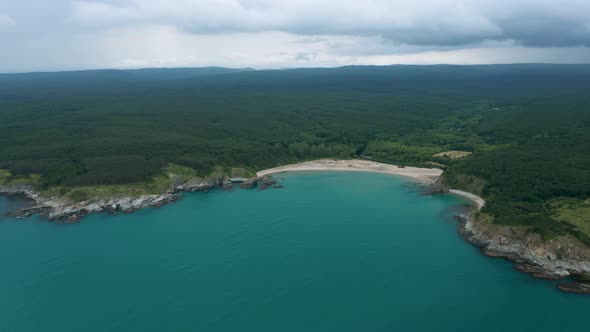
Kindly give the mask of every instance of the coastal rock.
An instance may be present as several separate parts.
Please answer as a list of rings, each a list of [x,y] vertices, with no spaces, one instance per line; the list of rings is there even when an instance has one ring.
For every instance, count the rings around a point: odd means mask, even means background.
[[[18,184],[14,185],[1,185],[0,188],[0,194],[9,195],[23,195],[26,197],[34,200],[39,196],[37,192],[31,186],[22,184]]]
[[[158,207],[176,200],[180,197],[178,194],[168,194],[158,195],[145,195],[137,197],[125,197],[100,200],[93,200],[76,203],[63,200],[48,200],[40,204],[38,208],[48,211],[48,219],[53,221],[60,220],[64,220],[67,222],[73,222],[77,221],[86,214],[108,211],[114,213],[118,212],[129,213],[145,207]]]
[[[223,189],[228,189],[232,187],[232,183],[231,178],[226,176],[222,178],[222,183],[221,185]]]
[[[441,176],[436,179],[436,180],[432,185],[431,190],[430,188],[430,193],[447,193],[451,189],[444,177],[445,176]]]
[[[201,191],[208,191],[222,184],[223,179],[211,178],[207,179],[197,178],[195,177],[190,179],[186,182],[180,186],[175,187],[178,190],[183,190],[192,192]]]
[[[253,177],[255,178],[251,178],[245,181],[240,184],[240,187],[246,189],[251,189],[257,186],[258,182],[258,177]]]
[[[533,266],[525,263],[521,264],[517,264],[515,267],[516,270],[527,273],[531,274],[535,277],[541,279],[554,280],[558,280],[563,277],[559,275],[558,275],[548,272],[542,268],[537,266]]]
[[[47,217],[51,221],[62,221],[70,223],[78,221],[85,215],[92,213],[98,213],[108,211],[113,213],[120,212],[128,213],[146,207],[157,207],[174,201],[178,199],[181,195],[169,193],[160,195],[145,195],[137,197],[124,197],[104,199],[97,199],[80,202],[73,202],[66,199],[44,198],[28,187],[27,191],[19,192],[11,192],[11,194],[25,194],[36,202],[34,206],[10,212],[9,215],[18,218],[22,218],[37,214],[41,214]]]
[[[560,279],[565,277],[590,274],[590,249],[571,236],[564,236],[555,238],[549,241],[545,241],[537,234],[531,232],[527,228],[496,225],[478,218],[476,211],[470,213],[465,223],[461,224],[461,232],[469,242],[481,247],[486,255],[496,257],[504,257],[519,263],[517,269],[530,273],[540,278],[551,279]]]
[[[240,187],[246,189],[251,189],[257,186],[262,190],[272,187],[273,188],[283,188],[283,186],[279,184],[278,183],[275,179],[270,176],[266,175],[267,176],[257,177],[251,178],[245,181],[240,184]]]
[[[558,286],[559,289],[566,292],[576,293],[583,294],[590,294],[590,284],[588,283],[568,282],[564,282],[566,283],[560,283]]]
[[[277,182],[275,179],[270,176],[266,175],[265,176],[259,177],[257,182],[260,189],[263,190],[268,188],[276,184]]]
[[[119,197],[104,199],[93,199],[76,203],[68,199],[54,197],[50,198],[43,197],[31,187],[22,185],[14,186],[0,186],[0,194],[19,195],[24,195],[33,201],[33,206],[9,212],[8,214],[16,218],[22,218],[37,214],[41,214],[51,221],[61,221],[69,223],[78,221],[87,214],[104,212],[119,213],[129,213],[145,207],[157,207],[175,201],[181,196],[175,192],[184,191],[201,191],[205,192],[215,188],[232,188],[232,180],[228,177],[219,177],[202,179],[195,177],[183,182],[179,176],[172,176],[172,188],[168,193],[157,195],[146,195],[135,197]],[[250,185],[255,186],[260,183],[262,189],[273,185],[277,182],[269,176],[256,178],[246,181],[246,187]]]

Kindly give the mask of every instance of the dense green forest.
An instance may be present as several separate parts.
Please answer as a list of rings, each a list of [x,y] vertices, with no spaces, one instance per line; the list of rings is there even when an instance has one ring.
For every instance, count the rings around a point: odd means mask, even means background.
[[[588,211],[590,188],[590,65],[493,65],[489,66],[418,66],[354,67],[257,71],[246,69],[205,68],[15,74],[0,75],[0,159],[0,181],[34,179],[42,191],[57,188],[63,193],[82,186],[137,184],[155,178],[172,164],[192,168],[199,176],[239,167],[252,171],[297,161],[327,157],[349,158],[359,157],[394,163],[445,168],[445,180],[455,187],[472,191],[485,197],[488,202],[484,212],[494,216],[494,222],[512,225],[527,225],[547,238],[570,233],[590,245],[590,216],[574,211]],[[474,152],[466,158],[456,160],[432,155],[449,150]]]

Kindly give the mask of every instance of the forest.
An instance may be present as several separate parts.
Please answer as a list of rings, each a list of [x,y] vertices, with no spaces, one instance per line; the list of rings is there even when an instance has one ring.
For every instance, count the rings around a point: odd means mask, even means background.
[[[487,66],[361,66],[320,69],[266,70],[210,68],[115,70],[0,75],[0,170],[0,181],[35,179],[41,191],[59,188],[63,192],[80,187],[134,184],[149,181],[172,165],[188,167],[203,178],[218,169],[245,168],[251,172],[288,163],[325,157],[370,159],[398,164],[445,168],[445,180],[452,186],[482,195],[489,202],[483,212],[492,215],[496,224],[527,225],[547,239],[560,235],[571,234],[590,246],[590,218],[574,211],[588,211],[590,188],[590,65],[491,65]],[[472,152],[465,159],[453,159],[433,155],[450,150]]]

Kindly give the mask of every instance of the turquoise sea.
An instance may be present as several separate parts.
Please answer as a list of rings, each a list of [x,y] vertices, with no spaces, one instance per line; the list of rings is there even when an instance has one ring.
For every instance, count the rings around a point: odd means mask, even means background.
[[[465,201],[450,195],[423,196],[417,186],[403,178],[381,174],[319,172],[280,174],[284,188],[261,191],[240,189],[189,194],[176,203],[157,209],[145,209],[129,215],[92,215],[73,225],[46,222],[37,217],[18,221],[4,216],[0,220],[0,331],[376,331],[586,331],[589,327],[590,296],[560,293],[553,282],[538,280],[514,270],[510,262],[486,257],[459,236],[452,216]],[[21,203],[13,198],[1,197],[0,210],[4,211]]]

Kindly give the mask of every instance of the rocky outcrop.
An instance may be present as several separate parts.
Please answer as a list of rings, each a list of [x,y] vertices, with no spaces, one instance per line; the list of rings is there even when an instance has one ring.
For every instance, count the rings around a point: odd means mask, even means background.
[[[436,180],[430,187],[427,191],[428,194],[437,193],[446,193],[451,189],[444,177],[445,176],[441,176],[436,179]]]
[[[497,225],[488,221],[475,211],[471,211],[463,218],[465,222],[461,225],[461,232],[468,241],[482,248],[484,254],[494,257],[502,257],[507,258],[517,263],[516,268],[521,271],[529,273],[539,278],[556,280],[568,277],[573,277],[582,280],[590,277],[590,249],[572,236],[564,236],[545,241],[538,234],[531,232],[528,228]],[[577,283],[580,289],[585,290],[584,283]],[[571,285],[559,288],[574,289]]]
[[[225,176],[223,177],[206,178],[204,179],[195,177],[191,178],[184,183],[176,186],[174,188],[175,191],[187,191],[192,192],[203,191],[205,192],[215,188],[222,188],[226,189],[230,188],[234,185],[229,177]]]
[[[137,197],[127,197],[87,201],[72,205],[67,203],[62,205],[59,204],[51,206],[51,211],[47,217],[51,220],[58,220],[77,221],[86,214],[94,213],[98,213],[106,211],[113,213],[130,213],[136,210],[147,207],[158,207],[176,200],[181,196],[177,194],[168,193],[160,195],[145,195]]]
[[[231,178],[227,176],[224,176],[222,180],[221,186],[223,189],[227,189],[231,188],[233,184],[232,183]]]
[[[181,185],[176,186],[175,189],[177,191],[187,191],[191,192],[202,191],[208,191],[214,188],[219,187],[223,185],[223,179],[219,178],[212,178],[204,179],[195,177],[190,179]]]
[[[245,181],[240,184],[240,187],[246,189],[251,189],[257,186],[258,182],[258,177],[253,177],[255,178],[251,178]]]
[[[583,294],[590,294],[590,284],[586,283],[574,282],[565,282],[558,285],[558,288],[563,291],[567,292]]]
[[[34,206],[10,212],[9,214],[18,218],[28,217],[34,214],[42,214],[51,221],[62,220],[66,222],[76,222],[85,215],[92,213],[108,212],[115,213],[129,213],[142,208],[149,207],[157,207],[174,201],[178,199],[181,195],[170,193],[159,195],[145,195],[137,197],[126,197],[103,199],[96,199],[80,202],[74,202],[64,199],[48,199],[42,198],[38,195],[35,196],[35,204]]]
[[[168,193],[157,195],[145,195],[134,197],[115,197],[102,199],[98,198],[80,202],[74,202],[68,199],[55,197],[49,198],[43,197],[30,186],[22,185],[0,186],[0,193],[14,195],[19,194],[24,195],[34,202],[33,206],[8,213],[17,218],[27,217],[36,214],[41,214],[53,221],[76,222],[85,215],[92,213],[108,212],[113,213],[129,213],[145,207],[157,207],[175,201],[182,196],[178,193],[183,191],[194,192],[199,191],[206,192],[215,188],[232,188],[232,182],[229,177],[206,178],[206,179],[194,177],[187,180],[173,174],[170,177],[172,186]],[[247,183],[253,187],[257,185],[264,189],[277,183],[269,175],[261,178],[250,179],[242,184]]]
[[[273,186],[277,184],[277,182],[273,177],[266,175],[265,176],[259,177],[257,183],[258,183],[258,187],[263,190]]]
[[[33,199],[38,196],[37,192],[35,190],[32,186],[23,184],[12,184],[8,185],[0,185],[0,194],[11,195],[23,195],[29,198]]]
[[[241,183],[240,186],[241,187],[245,189],[251,189],[257,187],[262,190],[272,187],[275,188],[282,188],[273,177],[266,175],[264,176],[251,178]]]

